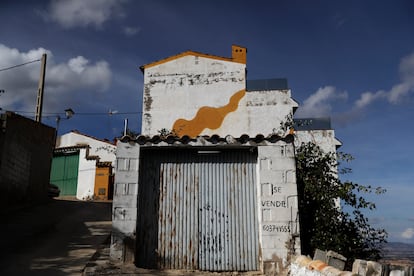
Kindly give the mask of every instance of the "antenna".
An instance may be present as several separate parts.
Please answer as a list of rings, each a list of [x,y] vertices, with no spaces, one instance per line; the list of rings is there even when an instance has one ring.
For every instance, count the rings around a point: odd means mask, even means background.
[[[124,123],[124,136],[128,135],[127,134],[128,120],[129,119],[125,118]]]

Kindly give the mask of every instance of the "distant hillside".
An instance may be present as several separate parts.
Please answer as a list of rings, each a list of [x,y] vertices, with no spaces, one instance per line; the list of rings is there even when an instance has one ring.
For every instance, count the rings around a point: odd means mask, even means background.
[[[383,261],[387,262],[388,263],[394,263],[405,264],[414,265],[414,244],[410,244],[395,242],[389,242],[384,248],[384,252],[383,250],[384,256]]]

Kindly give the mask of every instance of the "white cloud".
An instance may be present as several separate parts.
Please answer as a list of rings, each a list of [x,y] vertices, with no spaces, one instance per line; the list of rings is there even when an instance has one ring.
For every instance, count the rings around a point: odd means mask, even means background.
[[[137,34],[138,32],[139,34],[140,28],[136,27],[128,27],[128,26],[123,28],[123,33],[128,36],[133,36]]]
[[[410,239],[414,237],[414,229],[412,228],[408,228],[403,232],[401,233],[401,237],[405,239]]]
[[[109,68],[109,64],[105,61],[100,61],[90,65],[88,60],[81,56],[79,56],[71,59],[66,63],[56,64],[52,64],[48,67],[46,77],[50,88],[56,91],[65,91],[84,88],[93,89],[97,91],[105,91],[109,86],[111,78],[111,72]]]
[[[48,12],[49,14],[48,18],[56,22],[65,28],[83,27],[92,26],[99,28],[107,21],[111,19],[112,17],[123,16],[122,5],[125,1],[121,0],[53,0],[50,4]]]
[[[83,72],[85,70],[86,66],[89,62],[89,61],[82,56],[78,56],[78,57],[70,59],[68,63],[69,68],[79,74]]]
[[[399,66],[399,70],[401,81],[397,84],[392,87],[389,91],[380,90],[376,92],[366,92],[362,93],[360,98],[355,102],[355,108],[362,108],[372,103],[377,100],[385,99],[392,104],[396,104],[402,101],[410,92],[414,91],[414,53],[410,55],[405,57],[401,61]]]
[[[381,90],[374,93],[372,92],[365,92],[361,94],[360,99],[358,99],[355,103],[356,108],[362,108],[370,104],[374,101],[378,99],[386,97],[386,92]]]
[[[326,86],[318,89],[315,93],[310,96],[305,100],[303,105],[297,110],[296,116],[301,117],[315,117],[330,116],[332,108],[331,102],[338,100],[345,100],[348,96],[346,91],[342,92],[338,91],[335,87],[331,86]]]
[[[400,63],[399,70],[401,78],[403,81],[404,82],[411,83],[411,85],[414,81],[414,53],[411,54],[403,58]]]
[[[43,53],[47,53],[46,77],[45,82],[44,109],[54,112],[74,103],[80,99],[86,101],[90,98],[98,96],[109,88],[112,74],[109,65],[106,61],[91,62],[83,56],[74,57],[66,62],[60,63],[55,62],[52,52],[42,48],[34,49],[27,52],[23,52],[0,44],[0,68],[4,68],[34,60],[40,59]],[[0,71],[0,89],[4,89],[5,93],[1,95],[0,109],[8,110],[12,110],[34,111],[41,65],[39,61],[27,65],[4,71]]]
[[[358,118],[366,107],[375,102],[381,100],[386,101],[391,104],[397,104],[401,102],[412,92],[414,92],[414,52],[401,60],[399,68],[400,77],[401,81],[393,86],[390,90],[379,90],[375,92],[363,92],[360,96],[354,103],[351,109],[345,112],[336,114],[334,116],[336,122],[340,124],[344,125]],[[319,89],[305,100],[303,106],[300,106],[296,114],[296,117],[312,117],[331,116],[332,104],[339,99],[347,99],[347,92],[338,92],[334,86],[326,86]]]

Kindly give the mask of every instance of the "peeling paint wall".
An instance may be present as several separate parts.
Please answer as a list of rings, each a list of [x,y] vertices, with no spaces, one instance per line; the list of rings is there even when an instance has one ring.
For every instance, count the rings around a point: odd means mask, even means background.
[[[343,144],[339,140],[335,138],[334,130],[317,130],[295,131],[295,146],[298,147],[303,143],[312,142],[319,146],[325,153],[332,152],[336,152],[336,148]]]
[[[298,105],[291,97],[290,89],[246,91],[246,75],[245,52],[233,53],[233,59],[204,55],[191,52],[163,60],[144,67],[142,134],[149,136],[159,135],[162,130],[171,131],[179,137],[187,135],[193,138],[197,137],[195,146],[204,148],[215,147],[200,136],[216,134],[221,137],[240,137],[245,134],[251,137],[266,136],[276,133],[280,133],[281,125]],[[299,227],[294,151],[293,144],[285,141],[253,143],[249,145],[257,151],[255,196],[259,247],[257,254],[261,270],[265,269],[266,264],[271,263],[277,272],[285,274],[292,255],[300,254]],[[113,218],[114,235],[112,235],[111,256],[119,260],[126,260],[128,249],[127,241],[133,240],[135,245],[136,228],[138,216],[134,211],[142,212],[136,202],[137,194],[128,194],[126,186],[140,184],[137,171],[128,164],[140,161],[139,146],[134,142],[129,143],[118,143],[117,152],[117,169],[115,183]],[[189,145],[179,144],[183,149]],[[159,147],[168,146],[160,142]],[[150,143],[146,143],[141,146],[146,147]],[[226,148],[230,145],[220,145]]]
[[[143,117],[142,128],[143,134],[152,135],[160,134],[157,132],[164,128],[172,131],[175,122],[179,119],[192,120],[202,107],[214,107],[214,108],[226,106],[233,95],[239,91],[245,89],[245,64],[225,61],[196,56],[186,56],[149,68],[145,70],[144,81]],[[208,124],[208,114],[203,115],[199,118],[199,122]]]
[[[161,129],[173,131],[179,136],[188,135],[192,137],[200,135],[210,135],[217,134],[222,136],[231,135],[238,137],[244,134],[253,136],[259,133],[267,135],[278,130],[281,122],[286,120],[286,116],[293,112],[292,108],[298,105],[292,98],[289,90],[246,91],[246,65],[242,63],[194,55],[187,55],[144,69],[144,80],[142,130],[142,134],[151,136],[159,134]]]

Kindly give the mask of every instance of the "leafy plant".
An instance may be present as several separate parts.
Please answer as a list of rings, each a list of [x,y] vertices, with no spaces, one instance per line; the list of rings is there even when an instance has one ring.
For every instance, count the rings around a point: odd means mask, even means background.
[[[139,134],[140,133],[129,128],[127,128],[126,131],[126,135],[132,137],[137,137]],[[125,131],[121,132],[120,136],[118,136],[119,138],[123,137],[125,133],[123,132]]]
[[[381,188],[376,188],[347,181],[343,182],[338,178],[338,173],[351,173],[351,168],[341,168],[340,162],[348,162],[354,159],[351,155],[342,153],[337,154],[331,153],[324,153],[314,142],[300,145],[296,152],[297,174],[299,201],[300,225],[302,254],[313,255],[315,249],[332,250],[346,256],[351,263],[355,258],[376,260],[380,258],[382,246],[386,243],[387,234],[384,229],[376,229],[370,226],[368,219],[364,214],[363,210],[372,210],[376,208],[375,204],[361,195],[370,193],[381,194],[386,191]]]
[[[176,136],[176,134],[174,130],[170,130],[166,128],[161,128],[163,129],[158,130],[159,135],[162,137],[166,137],[170,135]]]

